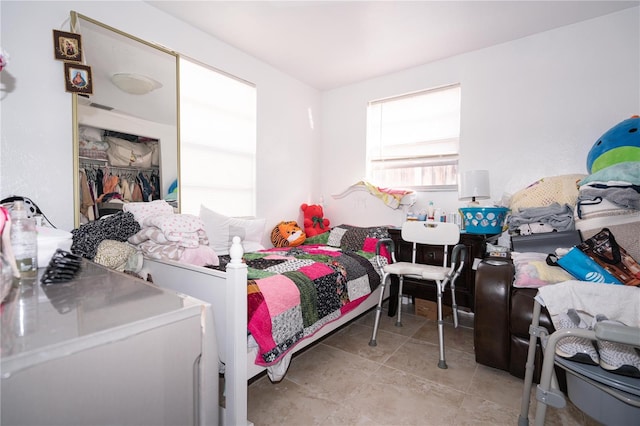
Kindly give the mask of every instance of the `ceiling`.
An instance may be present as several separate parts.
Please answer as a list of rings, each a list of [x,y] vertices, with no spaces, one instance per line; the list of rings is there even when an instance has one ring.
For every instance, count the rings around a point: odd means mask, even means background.
[[[289,75],[319,90],[327,90],[471,51],[506,42],[540,32],[586,20],[638,5],[640,1],[571,1],[146,1],[151,5],[202,30],[218,39],[255,57]]]

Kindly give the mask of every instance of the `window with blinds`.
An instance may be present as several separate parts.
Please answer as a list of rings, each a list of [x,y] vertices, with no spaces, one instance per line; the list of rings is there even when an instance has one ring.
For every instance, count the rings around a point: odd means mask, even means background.
[[[388,187],[424,187],[430,189],[456,189],[457,182],[460,124],[461,87],[457,84],[444,87],[417,92],[369,102],[367,112],[367,175],[369,180],[377,185]]]
[[[256,212],[256,89],[254,85],[181,56],[180,61],[180,194],[181,212],[198,215],[201,203],[221,214],[229,216],[254,216]]]

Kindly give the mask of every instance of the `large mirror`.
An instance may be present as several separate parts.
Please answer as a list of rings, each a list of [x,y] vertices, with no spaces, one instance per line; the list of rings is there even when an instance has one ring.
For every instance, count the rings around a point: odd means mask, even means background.
[[[151,201],[157,199],[167,199],[179,212],[179,91],[178,78],[179,62],[177,53],[131,35],[72,11],[71,16],[72,31],[81,35],[82,64],[91,67],[93,94],[73,94],[74,216],[75,226],[118,210],[129,198],[133,201]],[[101,180],[106,173],[119,178],[120,183],[117,188],[121,195],[111,191],[111,184]],[[105,184],[97,188],[98,181]]]

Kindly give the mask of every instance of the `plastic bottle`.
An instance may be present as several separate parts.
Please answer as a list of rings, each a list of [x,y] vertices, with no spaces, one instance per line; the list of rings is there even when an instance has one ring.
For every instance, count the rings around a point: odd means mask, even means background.
[[[428,205],[427,212],[427,219],[431,221],[435,220],[434,219],[434,215],[435,211],[434,205],[432,201],[430,201]]]
[[[11,225],[10,236],[11,244],[19,271],[22,278],[28,278],[37,276],[37,236],[36,223],[34,218],[29,218],[25,209],[23,201],[14,201],[13,208],[11,214]]]

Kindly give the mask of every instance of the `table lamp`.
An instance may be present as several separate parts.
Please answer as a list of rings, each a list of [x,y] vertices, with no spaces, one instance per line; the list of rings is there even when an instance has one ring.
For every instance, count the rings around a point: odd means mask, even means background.
[[[470,200],[467,206],[475,206],[479,205],[478,200],[490,198],[489,175],[488,170],[473,170],[460,173],[458,180],[458,186],[459,200]]]

